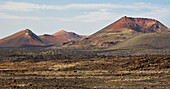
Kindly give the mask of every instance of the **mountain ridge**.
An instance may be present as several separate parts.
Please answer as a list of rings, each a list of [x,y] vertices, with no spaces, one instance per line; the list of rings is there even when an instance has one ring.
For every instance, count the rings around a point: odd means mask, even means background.
[[[146,33],[166,33],[170,31],[167,27],[158,21],[154,19],[142,18],[134,18],[125,16],[123,17],[111,24],[102,29],[95,33],[89,36],[88,38],[81,41],[76,42],[74,45],[82,45],[86,46],[91,45],[101,47],[107,47],[112,46],[118,43],[122,42],[131,38],[135,36],[140,35]]]
[[[139,35],[145,34],[148,33],[169,33],[170,31],[170,29],[164,25],[160,22],[154,19],[142,18],[136,18],[124,16],[118,20],[102,29],[93,34],[89,36],[87,36],[79,35],[73,32],[68,32],[64,30],[61,30],[51,35],[49,34],[40,35],[38,36],[30,30],[28,29],[23,30],[14,34],[4,38],[0,40],[0,47],[24,47],[24,45],[37,46],[52,44],[58,46],[66,45],[71,46],[88,46],[105,47],[109,47],[123,42]]]
[[[24,45],[29,45],[36,46],[45,45],[45,42],[44,42],[35,34],[30,30],[29,29],[25,29],[25,30],[20,31],[14,34],[0,40],[0,47],[15,47],[13,48],[17,47],[15,48],[20,47],[24,47]]]
[[[85,36],[79,35],[73,32],[68,32],[64,30],[61,30],[51,35],[47,34],[46,34],[39,36],[41,39],[48,43],[52,43],[60,45],[63,43],[70,41],[82,39],[83,38],[87,36]]]

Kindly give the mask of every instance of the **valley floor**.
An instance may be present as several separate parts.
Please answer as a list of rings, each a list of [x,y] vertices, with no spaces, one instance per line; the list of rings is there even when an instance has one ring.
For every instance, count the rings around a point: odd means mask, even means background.
[[[58,88],[65,89],[83,89],[96,88],[129,89],[170,89],[170,65],[169,67],[170,56],[166,55],[168,56],[149,56],[127,57],[108,57],[104,56],[91,58],[87,59],[67,59],[57,60],[45,61],[33,62],[25,60],[23,61],[17,62],[6,60],[1,60],[0,63],[0,87],[1,89],[12,88],[20,88],[25,89],[23,88],[38,89],[45,89],[43,88],[54,89]]]

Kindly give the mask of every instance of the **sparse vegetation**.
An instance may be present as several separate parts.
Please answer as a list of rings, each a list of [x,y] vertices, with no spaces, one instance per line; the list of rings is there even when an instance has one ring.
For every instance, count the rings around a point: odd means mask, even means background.
[[[0,88],[10,88],[8,87],[15,88],[74,88],[72,89],[79,88],[123,88],[121,87],[130,88],[170,88],[170,87],[166,85],[170,82],[168,78],[170,65],[169,63],[170,59],[170,55],[141,55],[131,56],[133,55],[125,56],[118,55],[113,54],[109,54],[108,50],[104,51],[89,51],[74,49],[9,49],[4,49],[0,51],[1,56],[0,57]],[[131,49],[132,53],[136,51],[140,51],[143,49],[134,49],[136,50],[132,50]],[[168,50],[164,50],[160,51],[168,53]],[[105,51],[107,55],[102,55]],[[151,51],[157,52],[154,50],[148,50]],[[157,85],[159,82],[159,86]],[[126,50],[128,49],[123,49]]]

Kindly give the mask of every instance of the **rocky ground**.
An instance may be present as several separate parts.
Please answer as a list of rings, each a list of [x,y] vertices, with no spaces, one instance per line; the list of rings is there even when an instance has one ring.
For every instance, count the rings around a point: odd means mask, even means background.
[[[110,57],[104,56],[80,59],[65,59],[45,61],[36,61],[36,62],[28,60],[18,61],[11,61],[14,59],[6,60],[1,60],[0,63],[0,88],[4,89],[9,88],[19,88],[42,89],[46,88],[55,89],[57,88],[62,89],[78,89],[101,88],[124,89],[170,89],[170,67],[169,63],[170,59],[170,56],[157,56],[145,55],[147,56],[125,57]]]

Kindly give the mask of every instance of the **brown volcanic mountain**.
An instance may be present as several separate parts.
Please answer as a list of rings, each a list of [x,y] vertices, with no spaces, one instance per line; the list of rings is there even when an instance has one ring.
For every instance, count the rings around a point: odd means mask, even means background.
[[[135,36],[146,33],[165,33],[170,31],[168,28],[158,21],[153,19],[143,18],[137,18],[127,17],[125,16],[120,19],[112,24],[111,24],[103,29],[99,31],[85,39],[82,40],[75,43],[75,45],[95,45],[99,47],[106,47],[114,45],[120,42],[122,42]]]
[[[93,35],[98,34],[102,32],[107,32],[105,31],[110,32],[108,31],[115,32],[137,32],[146,33],[159,32],[157,33],[162,32],[168,32],[170,31],[169,28],[168,28],[158,21],[153,19],[143,18],[137,18],[127,17],[125,16],[123,17],[117,21],[111,24],[98,32]]]
[[[138,18],[126,17],[127,16],[123,17],[117,21],[92,35],[87,37],[86,36],[82,36],[72,32],[67,32],[63,30],[60,31],[52,35],[45,34],[45,35],[38,36],[28,29],[26,29],[0,40],[0,47],[11,47],[15,48],[20,47],[25,47],[44,46],[48,46],[48,44],[65,45],[70,45],[75,44],[72,46],[77,46],[75,45],[82,46],[88,46],[107,47],[112,46],[130,39],[136,36],[147,33],[166,33],[170,32],[170,29],[168,28],[158,21],[153,19],[142,18]]]
[[[77,34],[73,32],[68,32],[64,30],[62,30],[54,34],[53,35],[53,36],[60,37],[66,37],[70,39],[80,39],[86,36],[82,36]]]
[[[44,42],[35,34],[30,30],[28,29],[24,29],[26,30],[23,30],[12,35],[7,37],[0,40],[0,47],[11,48],[27,47],[32,47],[36,46],[34,47],[41,46],[45,45],[45,42]]]
[[[39,36],[44,42],[50,43],[61,44],[65,42],[78,40],[83,38],[86,36],[82,36],[72,32],[68,32],[63,30],[60,31],[55,33],[56,34],[50,35],[46,34]]]

